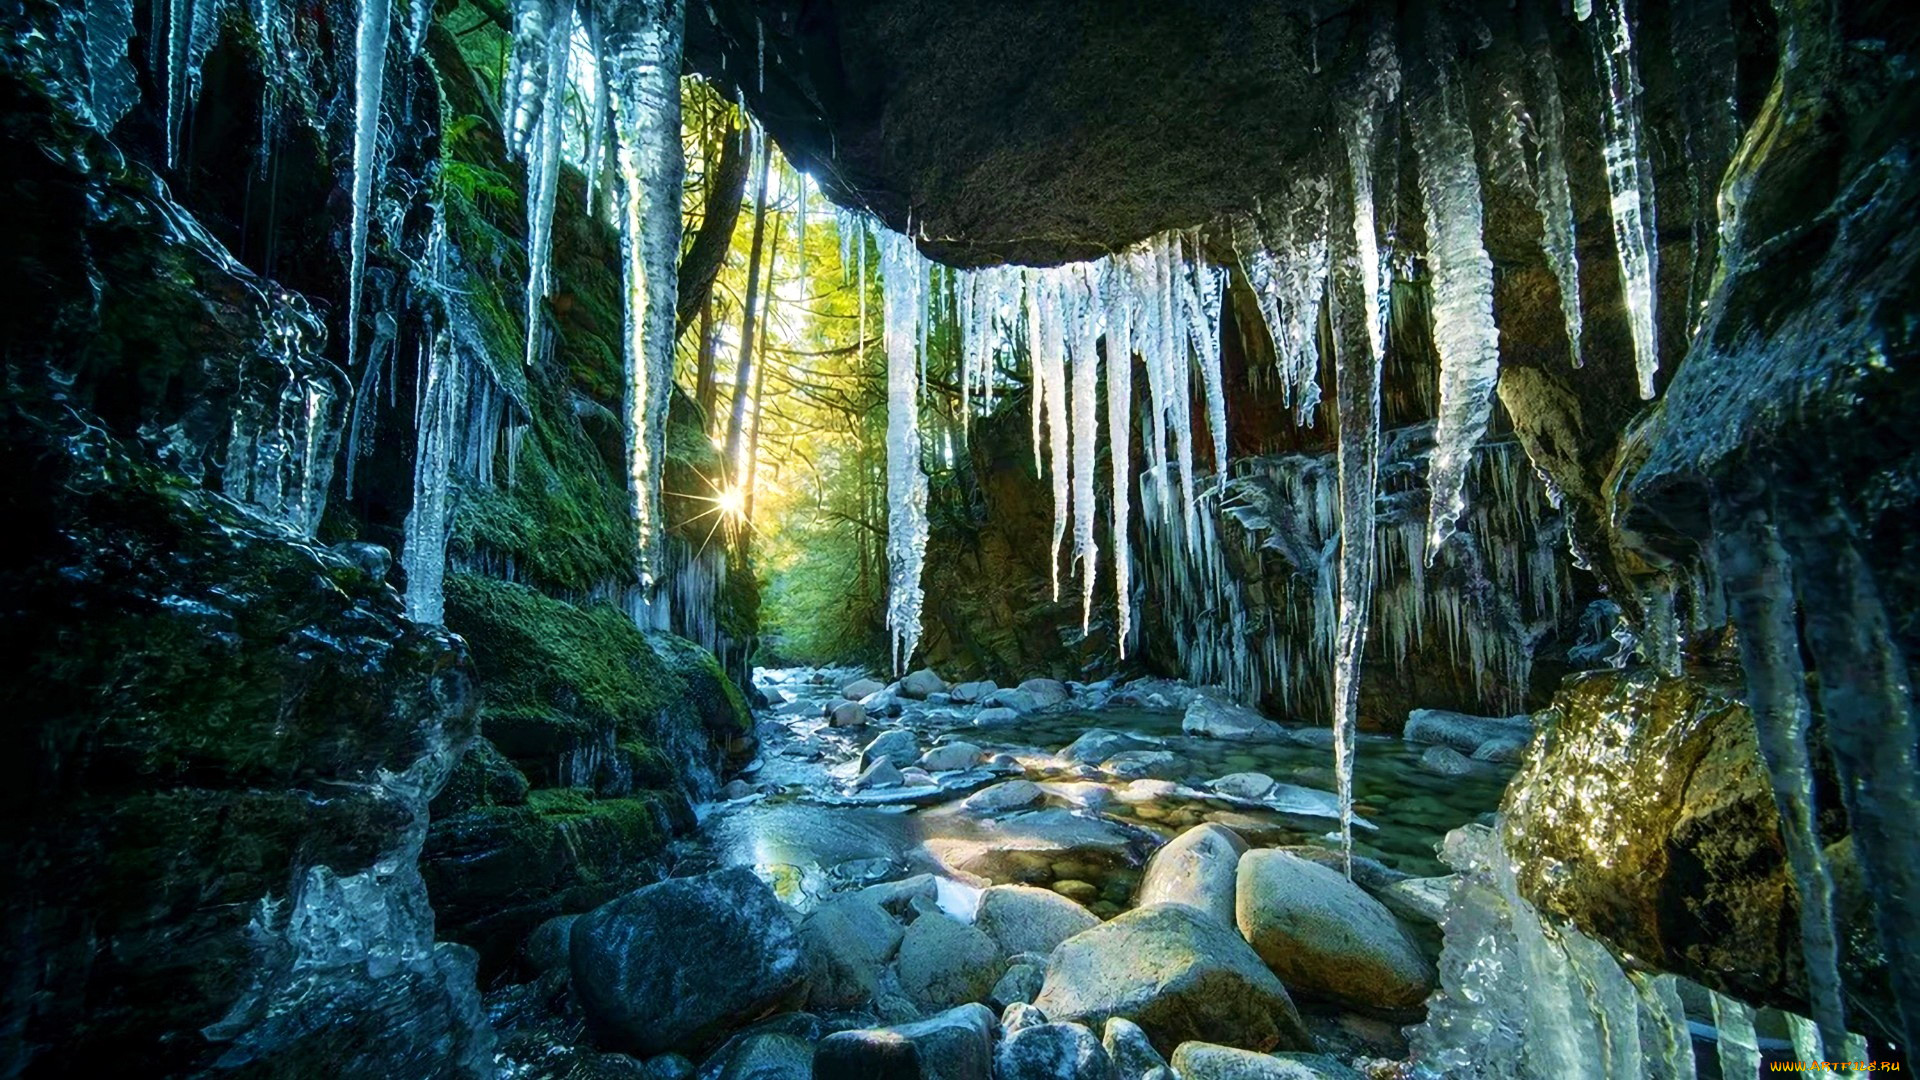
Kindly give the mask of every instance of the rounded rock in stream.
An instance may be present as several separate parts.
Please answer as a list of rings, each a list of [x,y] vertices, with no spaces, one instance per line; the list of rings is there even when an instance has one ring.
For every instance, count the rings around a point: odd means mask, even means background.
[[[975,793],[964,800],[961,808],[974,813],[991,814],[1026,808],[1042,801],[1045,797],[1041,787],[1026,779],[1015,779],[996,784]]]
[[[1080,904],[1058,893],[1044,889],[1018,885],[1000,885],[983,890],[975,923],[1009,954],[1032,953],[1044,956],[1068,938],[1099,924],[1099,919]]]
[[[843,701],[830,705],[828,713],[832,727],[839,728],[862,727],[866,725],[868,717],[865,706],[857,701]]]
[[[747,868],[736,867],[697,877],[672,879],[646,886],[580,916],[571,930],[570,954],[573,988],[591,1027],[602,1043],[642,1055],[706,1048],[754,1018],[799,1002],[806,990],[806,967],[800,940],[787,911],[767,886]]]
[[[1002,1042],[995,1055],[995,1071],[999,1080],[1118,1080],[1118,1075],[1102,1044],[1087,1027],[1074,1023],[1051,1022],[1026,1027],[1014,1032]]]
[[[1182,721],[1182,730],[1187,734],[1231,741],[1254,741],[1278,743],[1287,741],[1285,729],[1249,708],[1203,693],[1196,696],[1187,708]]]
[[[1155,852],[1148,862],[1138,891],[1139,906],[1165,902],[1186,904],[1215,917],[1225,926],[1235,926],[1235,893],[1239,859],[1248,849],[1247,842],[1230,828],[1210,823],[1194,826]]]
[[[899,691],[901,695],[910,699],[924,700],[934,694],[947,692],[947,683],[929,669],[921,669],[908,674],[899,684]]]
[[[1408,939],[1388,909],[1337,871],[1279,850],[1250,850],[1239,862],[1235,912],[1240,930],[1260,958],[1293,990],[1364,1010],[1402,1010],[1420,1005],[1435,984],[1433,967]]]
[[[1006,955],[991,937],[976,927],[959,922],[937,910],[921,913],[905,931],[895,964],[900,986],[907,998],[922,1009],[943,1009],[986,999],[1003,971]]]
[[[957,704],[979,704],[995,691],[999,689],[996,683],[990,680],[964,682],[951,687],[949,691],[952,701]]]
[[[1313,1053],[1258,1054],[1239,1049],[1200,1042],[1188,1042],[1177,1048],[1171,1062],[1174,1071],[1184,1080],[1364,1080],[1359,1072],[1329,1056]]]
[[[864,772],[879,760],[890,760],[898,767],[905,767],[914,764],[920,753],[918,743],[912,732],[897,728],[885,732],[873,739],[862,751],[859,766]]]
[[[851,681],[841,687],[841,693],[849,699],[856,701],[886,689],[886,685],[869,678],[864,678]]]
[[[1018,684],[1017,690],[1032,697],[1038,704],[1038,708],[1047,708],[1064,703],[1070,699],[1071,693],[1065,684],[1050,678],[1032,678]]]
[[[1201,1039],[1256,1049],[1312,1047],[1312,1040],[1282,983],[1237,932],[1185,904],[1157,904],[1131,910],[1063,942],[1052,954],[1043,988],[1034,1005],[1051,1018],[1100,1025],[1118,1015],[1140,1026],[1159,1051],[1166,1053],[1183,1041]]]
[[[978,1003],[959,1006],[923,1020],[887,1027],[843,1031],[827,1036],[816,1047],[813,1076],[818,1080],[990,1080],[994,1018],[988,1009]]]

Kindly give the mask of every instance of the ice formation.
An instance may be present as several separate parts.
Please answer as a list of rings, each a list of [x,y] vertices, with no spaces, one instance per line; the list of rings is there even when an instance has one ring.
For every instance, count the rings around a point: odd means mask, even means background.
[[[608,72],[615,109],[615,135],[625,299],[626,402],[630,492],[637,531],[637,570],[643,593],[655,588],[661,565],[662,532],[661,485],[665,459],[665,427],[672,392],[678,260],[680,248],[682,175],[680,74],[685,12],[681,0],[669,0],[661,5],[622,5],[607,32]]]
[[[1098,343],[1102,330],[1099,279],[1094,268],[1082,265],[1066,276],[1064,306],[1068,309],[1071,364],[1071,396],[1073,549],[1082,585],[1082,634],[1086,633],[1091,621],[1098,551],[1095,529],[1095,485],[1099,408],[1098,389],[1099,367]]]
[[[352,210],[350,238],[349,298],[347,314],[347,360],[350,365],[358,359],[358,326],[365,271],[368,230],[372,208],[374,175],[378,165],[378,133],[391,20],[391,0],[361,0],[356,31],[354,135],[353,139]],[[176,12],[184,4],[176,0]],[[170,136],[175,121],[170,119]]]
[[[1436,64],[1437,84],[1415,107],[1413,127],[1429,236],[1434,338],[1440,361],[1440,397],[1435,450],[1431,463],[1428,559],[1432,559],[1455,532],[1466,507],[1465,483],[1474,448],[1487,430],[1499,365],[1498,331],[1493,318],[1493,266],[1482,241],[1483,212],[1473,136],[1468,123],[1465,93],[1458,70],[1449,63]]]
[[[85,55],[88,79],[88,103],[96,125],[101,131],[111,131],[138,100],[139,92],[133,69],[128,59],[128,50],[135,33],[132,0],[87,0],[85,7]]]
[[[528,245],[528,274],[525,291],[526,364],[533,364],[544,335],[543,302],[548,294],[553,221],[562,158],[563,110],[572,48],[573,13],[571,4],[561,2],[546,11],[547,36],[537,45],[546,51],[541,68],[546,74],[536,121],[524,147],[529,189],[526,204]]]
[[[1296,422],[1304,426],[1313,424],[1315,410],[1320,400],[1318,330],[1328,271],[1328,227],[1326,178],[1307,168],[1285,195],[1238,222],[1234,235],[1235,246],[1272,338],[1282,391],[1295,410]]]
[[[877,234],[884,288],[884,329],[887,364],[887,474],[889,590],[887,616],[895,673],[904,673],[918,644],[923,594],[921,576],[929,527],[926,514],[927,480],[922,468],[919,417],[920,378],[918,368],[920,329],[925,319],[927,265],[909,237],[882,229]]]
[[[1029,276],[1027,294],[1028,300],[1029,346],[1035,397],[1033,408],[1037,415],[1043,412],[1046,437],[1046,470],[1051,479],[1053,514],[1049,557],[1051,598],[1059,599],[1059,552],[1067,531],[1071,510],[1070,457],[1066,376],[1066,327],[1062,309],[1064,301],[1060,271],[1035,273]]]
[[[1602,0],[1603,17],[1592,24],[1608,90],[1605,113],[1604,150],[1614,235],[1634,348],[1640,396],[1648,400],[1654,396],[1658,359],[1656,309],[1658,254],[1652,173],[1641,134],[1640,89],[1632,30],[1625,0]]]
[[[1132,324],[1136,305],[1134,296],[1126,287],[1129,280],[1123,264],[1115,264],[1106,276],[1106,412],[1110,449],[1112,558],[1115,578],[1116,625],[1115,639],[1120,659],[1125,659],[1132,630],[1131,563],[1129,535],[1129,514],[1131,498],[1132,373],[1133,359]]]
[[[1565,120],[1557,67],[1551,49],[1542,43],[1530,50],[1529,69],[1534,131],[1533,180],[1535,207],[1543,221],[1541,247],[1559,288],[1563,317],[1573,364],[1581,367],[1583,323],[1573,201],[1565,154]]]
[[[1184,315],[1201,378],[1213,451],[1215,476],[1225,476],[1228,461],[1225,395],[1221,365],[1220,321],[1225,275],[1223,270],[1207,265],[1199,255],[1199,240],[1196,232],[1184,238],[1190,254],[1183,262],[1180,284]]]

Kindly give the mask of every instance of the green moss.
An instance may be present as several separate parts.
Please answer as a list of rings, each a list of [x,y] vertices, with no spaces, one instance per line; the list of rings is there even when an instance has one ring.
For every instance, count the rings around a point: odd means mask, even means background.
[[[670,634],[656,633],[647,636],[663,660],[681,680],[685,688],[681,698],[681,706],[693,709],[708,731],[718,735],[732,735],[750,731],[752,726],[751,713],[740,690],[724,673],[712,653],[689,640]]]

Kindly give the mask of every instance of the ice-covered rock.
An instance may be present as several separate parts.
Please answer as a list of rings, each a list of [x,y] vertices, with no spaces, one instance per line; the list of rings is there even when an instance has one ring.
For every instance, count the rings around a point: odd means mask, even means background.
[[[1138,1024],[1162,1053],[1193,1038],[1253,1048],[1308,1047],[1313,1044],[1284,986],[1237,933],[1198,910],[1181,904],[1157,904],[1133,909],[1063,942],[1050,957],[1046,981],[1034,1005],[1051,1018],[1100,1025],[1116,1015]]]
[[[917,764],[930,772],[952,771],[970,768],[980,760],[981,748],[971,742],[955,741],[936,746],[920,756]]]
[[[1236,917],[1240,930],[1259,955],[1288,987],[1364,1010],[1394,1010],[1415,1007],[1432,990],[1436,973],[1384,906],[1338,872],[1279,850],[1251,850],[1240,860],[1236,893]]]
[[[1391,883],[1382,888],[1370,890],[1393,914],[1410,921],[1438,926],[1456,878],[1455,874],[1437,877],[1413,878]]]
[[[855,792],[898,787],[905,785],[905,777],[889,758],[880,758],[863,770],[852,782],[851,787]]]
[[[596,1037],[605,1045],[642,1055],[704,1049],[752,1018],[798,1003],[806,990],[806,954],[788,912],[765,883],[746,868],[736,867],[696,877],[670,879],[635,890],[579,917],[570,931],[570,967],[575,995]]]
[[[1243,772],[1228,775],[1215,780],[1207,785],[1214,791],[1237,798],[1251,800],[1259,800],[1265,798],[1276,786],[1273,778],[1263,773],[1253,772]]]
[[[1186,904],[1217,918],[1225,926],[1235,926],[1235,887],[1239,860],[1248,845],[1237,833],[1220,825],[1208,823],[1192,827],[1154,853],[1148,862],[1138,890],[1137,903],[1142,906],[1164,902]]]

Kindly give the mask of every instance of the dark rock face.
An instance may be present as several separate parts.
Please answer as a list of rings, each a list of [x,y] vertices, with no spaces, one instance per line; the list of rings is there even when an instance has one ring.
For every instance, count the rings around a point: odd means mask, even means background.
[[[673,1050],[700,1051],[752,1020],[798,1003],[806,990],[806,963],[798,935],[786,911],[767,886],[744,867],[693,878],[672,879],[644,887],[581,916],[571,931],[571,966],[575,991],[594,1030],[604,1043],[645,1056]]]

